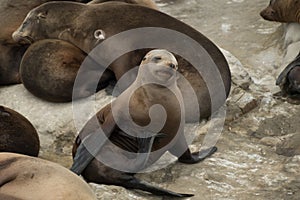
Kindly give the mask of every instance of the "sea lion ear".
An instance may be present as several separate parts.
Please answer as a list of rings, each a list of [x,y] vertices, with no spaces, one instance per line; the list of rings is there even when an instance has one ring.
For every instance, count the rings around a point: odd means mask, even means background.
[[[48,13],[48,11],[44,11],[46,12],[41,12],[37,14],[37,17],[40,19],[45,19]]]
[[[100,40],[104,40],[106,37],[106,35],[104,31],[100,29],[99,29],[95,31],[94,34],[95,39]]]

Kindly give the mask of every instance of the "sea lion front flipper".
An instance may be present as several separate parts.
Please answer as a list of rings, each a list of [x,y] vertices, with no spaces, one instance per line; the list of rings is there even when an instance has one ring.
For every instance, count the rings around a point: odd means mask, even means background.
[[[73,164],[71,168],[69,169],[78,175],[80,175],[82,172],[98,153],[107,140],[110,136],[116,126],[115,121],[114,122],[111,112],[109,115],[101,126],[101,128],[99,128],[94,131],[84,138],[80,144],[75,154]]]
[[[149,192],[156,195],[174,197],[182,197],[180,198],[187,197],[191,197],[195,195],[191,194],[186,194],[178,193],[168,190],[158,187],[152,185],[147,182],[146,182],[134,177],[135,176],[131,176],[129,180],[128,179],[120,185],[128,189],[138,189],[140,190]]]
[[[148,161],[153,144],[155,138],[162,138],[167,136],[167,135],[163,133],[159,133],[153,136],[147,137],[146,136],[150,134],[144,133],[144,137],[141,137],[137,139],[138,150],[137,154],[136,165],[137,166],[141,169],[144,169]]]

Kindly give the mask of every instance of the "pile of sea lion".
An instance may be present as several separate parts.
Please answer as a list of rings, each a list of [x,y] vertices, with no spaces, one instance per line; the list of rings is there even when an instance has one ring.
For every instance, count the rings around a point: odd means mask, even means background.
[[[300,2],[297,0],[271,0],[269,4],[266,8],[261,11],[260,15],[266,20],[279,22],[286,23],[300,23],[299,13],[300,9]],[[283,96],[288,96],[288,98],[296,100],[297,103],[300,98],[300,49],[298,49],[296,53],[298,54],[292,62],[286,66],[284,70],[280,73],[277,79],[276,84],[281,88]]]
[[[26,89],[36,96],[45,100],[55,102],[67,102],[87,97],[104,88],[113,80],[119,80],[130,70],[138,66],[138,70],[118,88],[119,95],[114,102],[106,106],[87,122],[76,139],[73,150],[74,164],[69,172],[55,164],[36,158],[4,153],[0,154],[0,173],[5,175],[0,178],[0,199],[14,199],[18,198],[47,199],[42,193],[47,193],[50,199],[75,199],[66,195],[75,192],[77,199],[96,199],[85,184],[76,178],[74,173],[83,176],[89,182],[118,185],[130,189],[139,189],[158,195],[177,197],[188,197],[194,195],[178,193],[154,186],[134,177],[134,173],[145,169],[153,164],[167,151],[178,157],[179,162],[191,164],[199,162],[212,155],[218,149],[213,146],[199,152],[191,152],[183,132],[184,122],[197,122],[201,119],[207,119],[223,105],[230,91],[231,77],[227,61],[217,46],[198,31],[173,17],[159,11],[152,0],[118,0],[70,1],[33,1],[29,3],[22,1],[12,6],[8,0],[0,4],[9,17],[16,12],[21,12],[17,19],[12,18],[9,31],[3,38],[2,43],[10,56],[0,63],[0,85],[6,85],[22,82]],[[147,40],[153,34],[163,40],[164,50],[152,47],[130,51],[113,61],[106,69],[99,63],[98,59],[89,55],[98,45],[104,43],[108,38],[130,30],[146,27],[153,27],[176,31],[187,36],[204,50],[205,54],[191,50],[190,55],[198,57],[200,65],[209,71],[215,67],[216,73],[206,78],[207,74],[197,71],[195,63],[178,54],[168,51],[168,49],[177,49],[182,42],[169,40],[170,35],[156,35],[150,32],[142,38],[124,38],[129,46],[134,46],[136,41]],[[16,150],[5,147],[1,151],[37,156],[39,144],[36,131],[25,118],[13,118],[16,114],[7,108],[0,107],[0,124],[6,131],[6,136],[17,135],[9,146],[18,147]],[[74,86],[80,67],[87,59],[89,67],[85,73],[87,79],[74,91]],[[162,121],[162,115],[152,115],[151,109],[158,104],[163,106],[167,117],[162,127],[158,130],[156,124]],[[119,49],[118,45],[106,47],[105,52],[108,56]],[[191,87],[196,95],[197,108],[192,102],[188,87]],[[27,151],[18,137],[29,139],[26,144],[33,153]],[[41,182],[46,173],[50,173],[52,178]],[[130,112],[130,120],[126,115],[127,99]],[[130,125],[132,121],[140,127],[147,127],[141,130]],[[11,123],[21,127],[11,132]],[[103,157],[112,162],[113,166],[101,161]],[[102,70],[103,74],[99,80],[97,73]],[[40,191],[35,194],[29,193],[32,189]],[[120,124],[126,125],[127,132],[123,130]],[[29,167],[37,170],[34,174],[30,172]],[[9,121],[3,125],[2,118]],[[98,133],[99,128],[103,130],[103,134]],[[103,59],[106,55],[97,55]],[[198,109],[201,114],[193,112]],[[137,158],[131,158],[132,153]],[[49,196],[54,193],[59,196]],[[215,88],[208,88],[211,84]],[[91,85],[96,85],[94,90]],[[4,144],[8,142],[0,140]],[[90,143],[94,148],[90,149]]]

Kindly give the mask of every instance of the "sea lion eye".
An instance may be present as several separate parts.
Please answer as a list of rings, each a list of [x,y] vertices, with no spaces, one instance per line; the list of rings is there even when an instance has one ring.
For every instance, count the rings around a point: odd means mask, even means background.
[[[39,19],[45,19],[47,14],[46,12],[44,13],[42,12],[38,14],[37,17]]]
[[[177,70],[177,68],[175,64],[171,63],[169,66],[173,69]]]

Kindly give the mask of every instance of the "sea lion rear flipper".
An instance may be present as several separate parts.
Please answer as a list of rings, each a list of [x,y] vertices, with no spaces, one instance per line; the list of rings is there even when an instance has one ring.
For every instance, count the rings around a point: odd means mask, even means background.
[[[217,151],[217,147],[213,146],[213,147],[207,149],[201,150],[203,151],[191,153],[189,149],[181,156],[179,157],[178,161],[184,163],[188,164],[192,164],[197,163],[202,161],[206,158],[210,156],[216,152]]]
[[[178,193],[168,190],[158,187],[152,185],[146,182],[141,180],[134,177],[128,181],[124,182],[124,184],[122,184],[122,186],[128,189],[137,189],[149,192],[153,194],[162,196],[179,197],[191,197],[195,195],[191,194],[186,194]]]
[[[111,114],[109,114],[109,115],[105,121],[100,128],[91,133],[83,139],[78,148],[75,154],[74,160],[73,164],[70,169],[72,171],[78,175],[80,175],[82,172],[98,153],[107,140],[108,139],[115,128],[116,125],[114,120],[113,119]]]
[[[189,149],[186,141],[184,135],[180,135],[180,136],[175,145],[169,150],[171,154],[176,155],[174,156],[178,157],[178,161],[183,163],[190,164],[194,164],[202,161],[213,154],[217,151],[217,147],[214,146],[198,152],[191,153],[190,149]]]

